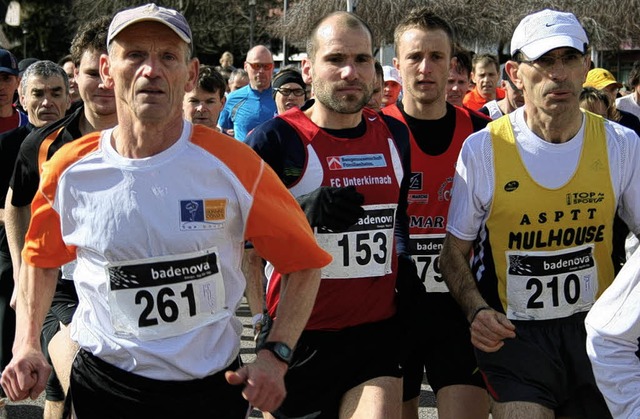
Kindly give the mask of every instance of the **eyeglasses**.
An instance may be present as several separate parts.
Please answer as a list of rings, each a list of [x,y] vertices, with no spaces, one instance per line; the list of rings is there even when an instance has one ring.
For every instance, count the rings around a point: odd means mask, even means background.
[[[301,88],[296,89],[280,88],[276,88],[273,90],[275,90],[281,94],[286,97],[290,96],[292,94],[297,97],[303,96],[305,94],[305,90]]]
[[[510,87],[517,93],[522,93],[522,90],[517,87],[510,78],[510,77],[507,76],[506,79]]]
[[[256,63],[246,62],[253,70],[257,71],[261,69],[266,70],[264,71],[269,71],[273,70],[275,64],[271,63]]]
[[[585,55],[577,52],[575,53],[571,53],[555,56],[547,54],[542,56],[535,60],[522,60],[519,62],[528,64],[541,69],[544,71],[549,71],[553,69],[558,61],[561,61],[564,67],[571,69],[576,68],[583,64]]]

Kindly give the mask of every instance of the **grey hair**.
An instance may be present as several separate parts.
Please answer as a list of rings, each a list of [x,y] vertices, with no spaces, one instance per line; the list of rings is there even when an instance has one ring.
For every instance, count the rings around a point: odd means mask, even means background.
[[[47,60],[41,60],[30,65],[23,74],[20,85],[21,85],[21,94],[26,96],[27,85],[31,77],[37,76],[45,78],[48,78],[56,76],[60,76],[64,82],[66,95],[69,95],[69,79],[64,69],[54,62]]]

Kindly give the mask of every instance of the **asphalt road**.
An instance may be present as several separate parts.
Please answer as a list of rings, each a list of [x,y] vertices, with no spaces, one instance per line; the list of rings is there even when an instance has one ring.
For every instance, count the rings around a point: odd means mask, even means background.
[[[15,403],[11,401],[6,407],[6,418],[11,419],[42,419],[44,402],[44,395],[42,395],[36,400],[29,400]],[[251,324],[251,315],[245,300],[238,310],[238,315],[241,319],[244,326],[244,330],[241,339],[241,356],[245,362],[251,362],[254,356],[254,345]],[[432,419],[438,417],[435,407],[435,398],[431,389],[426,382],[423,382],[420,400],[419,419]],[[263,418],[259,411],[254,411],[249,418]],[[0,419],[5,418],[0,415]]]

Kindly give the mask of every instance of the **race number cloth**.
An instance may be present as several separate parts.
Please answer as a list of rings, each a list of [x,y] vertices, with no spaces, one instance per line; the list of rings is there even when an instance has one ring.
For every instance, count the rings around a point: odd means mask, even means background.
[[[392,273],[392,251],[396,205],[372,205],[364,206],[365,214],[352,226],[346,232],[335,233],[320,228],[316,230],[316,237],[319,245],[333,256],[333,262],[322,270],[322,278],[354,278],[377,277]]]
[[[106,265],[109,278],[109,302],[111,310],[111,321],[116,333],[125,337],[131,335],[143,340],[160,339],[180,335],[199,327],[212,323],[226,316],[224,284],[218,261],[219,255],[216,248],[209,250],[178,256],[157,257]]]
[[[440,155],[429,155],[422,150],[410,130],[411,154],[411,175],[408,202],[408,208],[410,235],[410,251],[418,269],[418,273],[425,285],[427,292],[434,292],[445,293],[448,289],[440,273],[439,262],[439,255],[446,232],[446,223],[450,200],[450,195],[457,157],[463,142],[474,130],[470,115],[466,109],[455,107],[455,127],[449,147]],[[393,117],[407,124],[403,114],[396,104],[383,108],[383,113]]]
[[[495,170],[494,197],[486,224],[497,277],[497,284],[502,308],[511,320],[539,320],[561,318],[589,310],[595,299],[613,280],[612,251],[612,225],[616,207],[608,163],[603,119],[586,112],[586,126],[580,162],[572,178],[564,185],[555,189],[542,187],[531,178],[519,155],[508,115],[489,124],[492,139]]]

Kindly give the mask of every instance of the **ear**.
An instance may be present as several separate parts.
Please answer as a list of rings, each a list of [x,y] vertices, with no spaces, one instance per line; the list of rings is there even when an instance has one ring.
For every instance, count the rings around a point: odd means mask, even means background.
[[[393,57],[392,62],[393,66],[399,71],[400,71],[400,65],[399,61],[397,57]]]
[[[22,108],[26,110],[26,98],[21,92],[19,96],[19,101],[22,107]]]
[[[113,80],[110,74],[110,62],[109,58],[107,54],[101,54],[99,62],[99,69],[101,78],[106,89],[113,89],[114,85]]]
[[[523,90],[523,83],[519,76],[519,63],[512,60],[510,60],[505,63],[505,69],[508,75],[513,83],[519,90]]]
[[[189,61],[187,65],[188,69],[188,78],[187,83],[185,86],[185,92],[189,92],[193,90],[196,86],[199,72],[199,68],[200,64],[198,58],[194,58]]]
[[[449,71],[450,70],[455,70],[456,67],[458,63],[458,59],[456,57],[452,57],[450,61]]]
[[[311,60],[307,59],[309,58],[304,58],[302,61],[302,75],[303,79],[306,84],[312,84],[312,65]]]

